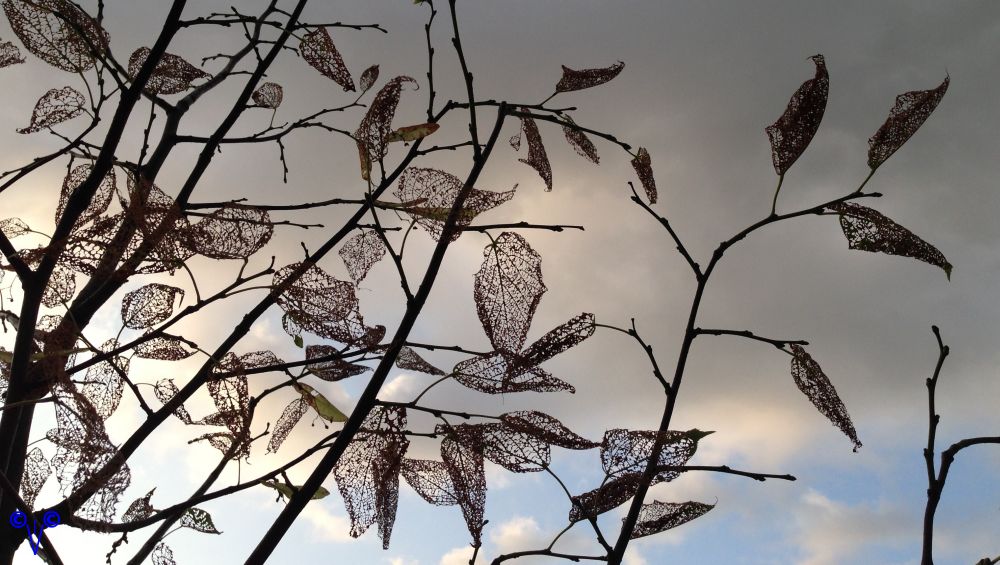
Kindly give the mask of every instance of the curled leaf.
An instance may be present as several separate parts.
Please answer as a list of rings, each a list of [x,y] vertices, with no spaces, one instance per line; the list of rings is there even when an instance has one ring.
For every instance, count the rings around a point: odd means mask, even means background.
[[[213,75],[201,70],[177,55],[164,53],[156,65],[144,88],[144,92],[163,95],[170,95],[179,93],[190,89],[194,81],[205,78],[209,78]],[[128,69],[129,76],[134,79],[150,54],[151,50],[147,47],[142,47],[133,52],[129,60]]]
[[[911,91],[898,95],[887,119],[869,140],[868,165],[873,169],[877,168],[902,146],[919,128],[936,108],[947,91],[951,79],[947,76],[942,83],[934,89],[921,91]]]
[[[563,126],[563,131],[567,141],[573,148],[576,153],[595,164],[599,164],[600,158],[592,141],[580,130],[569,126]]]
[[[144,496],[137,499],[131,503],[122,517],[122,522],[126,523],[147,518],[155,511],[150,502],[151,498],[155,491],[154,487]]]
[[[85,98],[81,93],[71,87],[67,86],[59,89],[51,89],[39,99],[34,108],[29,126],[17,130],[18,133],[25,134],[32,133],[43,130],[78,116],[84,112]]]
[[[818,410],[843,432],[853,443],[855,452],[862,446],[846,408],[837,393],[835,388],[819,366],[813,359],[800,345],[790,345],[793,355],[791,366],[791,374],[798,388],[805,394]]]
[[[425,123],[416,125],[400,127],[388,134],[385,139],[386,142],[412,142],[430,135],[438,130],[440,126],[436,123]]]
[[[555,89],[557,93],[579,90],[594,87],[608,82],[613,79],[621,72],[624,67],[624,62],[619,62],[608,67],[578,70],[571,69],[562,65],[563,74]]]
[[[700,517],[716,506],[692,501],[681,503],[668,503],[656,501],[650,504],[644,504],[640,509],[637,522],[630,539],[634,539],[662,532],[676,527]]]
[[[953,268],[940,251],[905,228],[873,209],[856,204],[844,202],[830,208],[839,213],[842,230],[849,243],[849,248],[915,258],[920,261],[942,268],[949,279]]]
[[[326,28],[320,27],[304,36],[299,46],[300,56],[311,66],[338,84],[346,91],[355,91],[353,80],[342,58]]]
[[[484,459],[482,451],[470,446],[476,442],[474,438],[461,438],[450,435],[441,441],[442,459],[455,487],[455,492],[473,541],[473,547],[480,547],[484,520],[487,487],[485,477]],[[473,429],[469,429],[466,433],[478,433]]]
[[[346,422],[348,417],[331,403],[327,398],[310,386],[303,383],[297,382],[292,385],[307,404],[316,411],[319,416],[330,422]]]
[[[279,497],[290,499],[302,487],[282,483],[275,481],[265,481],[260,484],[276,490],[279,494]],[[325,488],[320,486],[316,491],[311,498],[311,500],[318,500],[326,497],[331,493]]]
[[[606,481],[597,488],[571,498],[572,504],[568,520],[573,522],[596,517],[623,504],[635,495],[642,480],[642,473],[629,473]]]
[[[396,365],[399,369],[417,371],[436,376],[445,376],[444,372],[426,361],[412,348],[405,346],[401,348],[396,360]]]
[[[412,78],[407,76],[397,76],[386,83],[375,97],[353,136],[357,139],[363,177],[367,180],[373,162],[381,160],[387,154],[386,139],[391,130],[391,123],[398,105],[403,83],[407,82],[417,85],[416,81]]]
[[[521,355],[529,365],[537,365],[573,347],[593,335],[596,328],[594,315],[590,313],[583,313],[548,332],[523,351]]]
[[[283,88],[279,84],[272,82],[265,82],[252,95],[252,99],[255,104],[262,107],[270,109],[277,109],[283,101]]]
[[[765,129],[771,144],[773,165],[778,175],[783,175],[801,155],[809,144],[817,131],[825,111],[829,89],[829,77],[822,54],[810,58],[815,64],[815,77],[804,82],[791,97],[784,113],[776,122]]]
[[[636,155],[632,160],[631,163],[644,189],[650,204],[655,204],[658,197],[656,185],[651,166],[651,159],[648,151],[644,148],[639,148]]]
[[[519,161],[528,165],[535,169],[546,184],[546,191],[552,190],[552,171],[539,131],[538,127],[533,118],[529,117],[521,117],[522,129],[528,145],[528,155],[527,159],[519,159]]]
[[[11,42],[4,41],[6,42],[0,42],[0,69],[12,65],[24,63],[24,59],[16,45]]]

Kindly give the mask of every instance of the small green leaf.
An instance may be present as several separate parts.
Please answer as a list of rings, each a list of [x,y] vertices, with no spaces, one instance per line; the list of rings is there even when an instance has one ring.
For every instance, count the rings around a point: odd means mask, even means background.
[[[263,481],[263,485],[278,491],[282,498],[286,498],[290,499],[294,493],[301,489],[301,486],[290,485],[273,481]],[[321,486],[314,494],[311,499],[316,500],[323,499],[331,493],[328,490]]]
[[[190,528],[203,533],[222,534],[216,528],[210,514],[204,510],[194,507],[185,511],[181,518],[181,526]]]
[[[348,418],[344,413],[337,408],[324,396],[309,385],[302,383],[294,383],[294,388],[301,394],[303,399],[324,419],[330,422],[346,422]]]
[[[304,346],[304,341],[301,335],[297,335],[293,337],[293,343],[299,348],[303,348]]]

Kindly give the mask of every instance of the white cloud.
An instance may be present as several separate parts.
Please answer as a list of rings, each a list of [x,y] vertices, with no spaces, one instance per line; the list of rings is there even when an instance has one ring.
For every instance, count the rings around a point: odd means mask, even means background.
[[[472,556],[474,551],[471,546],[466,546],[464,547],[454,548],[441,557],[439,565],[467,565]]]
[[[312,532],[316,539],[325,541],[338,542],[348,542],[354,540],[350,536],[350,522],[346,516],[338,515],[332,513],[321,505],[317,504],[309,504],[301,514],[312,524]]]
[[[411,559],[406,557],[392,557],[387,560],[388,565],[419,565],[419,561],[415,559]]]
[[[409,374],[404,373],[396,376],[387,382],[381,389],[378,395],[378,399],[389,401],[407,401],[411,400],[418,390],[419,382],[417,378]]]
[[[623,560],[623,565],[648,565],[648,561],[643,557],[639,551],[634,545],[630,545],[626,551]]]
[[[541,530],[535,519],[530,517],[515,516],[491,530],[490,539],[495,546],[495,551],[500,554],[543,546],[546,544]]]

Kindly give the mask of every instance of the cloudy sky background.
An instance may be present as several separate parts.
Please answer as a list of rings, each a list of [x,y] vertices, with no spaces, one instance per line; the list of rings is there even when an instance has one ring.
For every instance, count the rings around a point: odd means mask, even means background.
[[[901,92],[935,87],[950,73],[952,84],[939,108],[911,141],[882,167],[867,187],[886,196],[867,202],[938,247],[956,267],[950,283],[939,269],[913,260],[848,250],[835,217],[807,217],[770,227],[732,248],[709,284],[699,325],[752,331],[774,338],[804,339],[846,403],[864,446],[859,453],[797,390],[789,374],[788,357],[763,344],[730,337],[699,337],[692,351],[673,427],[716,430],[701,443],[695,463],[797,475],[795,484],[693,473],[651,490],[650,500],[719,502],[714,511],[678,530],[632,543],[628,564],[685,563],[917,563],[926,484],[921,451],[927,439],[925,382],[938,355],[930,324],[938,324],[952,351],[939,386],[939,447],[971,435],[996,435],[1000,422],[996,414],[1000,273],[997,179],[1000,5],[988,2],[615,2],[552,0],[460,3],[459,17],[478,96],[537,104],[551,93],[562,64],[580,69],[626,61],[625,71],[607,86],[558,96],[552,106],[577,105],[576,121],[650,150],[661,200],[654,208],[667,216],[702,264],[720,241],[767,214],[776,181],[764,128],[780,115],[795,88],[814,73],[809,55],[825,54],[831,77],[830,99],[820,132],[786,177],[778,211],[807,207],[853,191],[867,173],[867,142]],[[635,179],[626,155],[613,145],[597,143],[603,163],[596,167],[573,154],[558,128],[540,125],[554,169],[553,192],[503,143],[477,186],[502,191],[519,182],[517,197],[481,220],[584,224],[586,231],[524,233],[542,255],[547,292],[535,317],[529,340],[584,310],[604,324],[636,325],[671,374],[695,283],[661,227],[628,199],[626,181]],[[428,405],[486,412],[541,408],[594,440],[609,428],[655,429],[663,398],[638,345],[618,333],[603,331],[545,367],[576,386],[578,393],[487,397],[448,382],[424,397]],[[459,509],[431,507],[404,485],[391,549],[385,552],[373,530],[354,541],[340,496],[312,503],[281,544],[271,561],[405,565],[455,565],[468,559],[468,536]],[[213,201],[245,196],[256,202],[280,203],[362,195],[356,151],[347,138],[307,130],[286,142],[291,178],[282,186],[276,146],[226,147],[192,200]],[[371,64],[381,64],[381,79],[411,73],[423,89],[404,92],[395,125],[423,122],[426,97],[423,29],[428,9],[405,2],[356,3],[345,7],[314,1],[306,20],[382,24],[390,33],[339,31],[333,37],[355,79]],[[1000,554],[1000,496],[996,479],[1000,450],[983,447],[961,453],[938,513],[937,562],[965,563]],[[511,474],[490,465],[484,562],[505,551],[543,547],[564,525],[569,503],[548,476]],[[453,246],[412,339],[480,350],[490,347],[476,317],[471,285],[488,238],[470,233]],[[223,537],[181,530],[166,539],[181,565],[241,562],[281,509],[270,490],[260,487],[206,505]],[[133,480],[120,509],[155,486],[154,506],[165,507],[187,497],[217,460],[216,450],[186,443],[196,432],[171,419],[131,461]],[[0,110],[0,169],[10,169],[59,146],[47,135],[20,136],[36,99],[47,89],[80,82],[27,54],[28,64],[1,70],[7,103]],[[354,99],[289,53],[268,77],[286,86],[279,122]],[[49,231],[64,169],[56,163],[3,194],[2,217],[19,216],[38,229]],[[153,41],[167,2],[109,3],[107,27],[119,59]],[[300,240],[313,249],[351,211],[350,207],[275,218],[323,222],[328,230],[280,229],[255,265],[276,254],[279,266],[301,259]],[[361,285],[362,311],[369,322],[393,327],[403,310],[392,264],[384,260]],[[183,326],[183,334],[211,350],[259,293],[247,293]],[[437,102],[463,97],[443,4],[435,26]],[[598,452],[555,452],[554,466],[574,494],[592,489],[601,481]],[[282,330],[276,307],[235,350],[239,353],[268,348],[289,361],[302,354]],[[59,528],[51,536],[68,562],[101,562],[113,538]],[[217,37],[187,30],[168,49],[193,61],[239,43],[238,31]],[[278,456],[255,456],[240,476],[258,476],[323,432],[302,422]],[[132,377],[150,383],[167,376],[183,382],[199,362],[134,364]],[[393,371],[381,398],[406,401],[430,382],[430,376]],[[234,275],[233,264],[201,260],[192,263],[205,295]],[[201,133],[235,88],[222,88],[181,128],[186,133]],[[157,183],[173,195],[192,164],[193,151],[178,151]],[[140,419],[129,395],[108,425],[113,438],[121,442]],[[408,273],[418,278],[433,245],[419,232],[407,243]],[[320,388],[341,408],[351,408],[366,377]],[[578,524],[556,548],[596,554],[591,532]],[[419,161],[462,177],[471,165],[466,152]],[[121,319],[110,306],[87,335],[95,343],[117,334]],[[460,139],[468,122],[456,111],[435,136],[439,145]],[[275,419],[291,393],[266,402],[254,427]],[[186,16],[226,9],[232,2],[196,2]],[[353,132],[363,112],[356,109],[330,121]],[[241,132],[266,126],[267,111],[241,120]],[[212,410],[206,394],[187,406],[196,419]],[[435,457],[433,442],[414,442],[410,456]],[[426,358],[447,368],[463,357],[441,352]],[[340,259],[331,254],[323,268],[346,279]],[[54,480],[38,498],[44,504],[60,500]],[[298,483],[310,474],[315,458],[289,474]],[[131,556],[145,538],[135,534],[119,556]],[[276,382],[274,375],[252,378],[252,392]],[[622,510],[604,516],[605,531],[614,531]],[[260,2],[238,2],[239,9],[252,13]],[[25,545],[17,563],[35,560]],[[83,117],[58,129],[74,133]],[[52,423],[39,416],[39,438]],[[4,20],[0,39],[15,39]],[[181,275],[163,281],[186,287]]]

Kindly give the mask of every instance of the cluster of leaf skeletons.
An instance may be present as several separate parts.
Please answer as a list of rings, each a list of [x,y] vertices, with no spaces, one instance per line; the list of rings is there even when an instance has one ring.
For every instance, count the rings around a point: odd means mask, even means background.
[[[523,236],[510,230],[491,238],[473,285],[476,310],[493,350],[476,354],[445,372],[421,357],[414,346],[399,346],[407,337],[386,341],[386,327],[366,324],[359,309],[356,287],[386,255],[401,262],[374,210],[392,210],[421,228],[443,247],[471,228],[475,216],[511,200],[516,193],[479,190],[446,171],[408,166],[387,179],[385,161],[393,142],[412,143],[407,164],[424,138],[434,134],[444,113],[433,115],[433,83],[427,123],[392,128],[403,86],[418,81],[401,75],[383,83],[354,133],[374,226],[350,225],[358,233],[344,240],[338,251],[351,280],[339,280],[318,265],[315,258],[244,277],[247,261],[269,242],[276,227],[266,207],[224,202],[192,222],[184,206],[151,182],[142,163],[118,161],[95,180],[97,162],[78,139],[60,154],[71,156],[54,216],[58,227],[71,212],[68,234],[46,246],[9,251],[11,238],[35,232],[17,217],[1,221],[6,260],[0,273],[24,278],[53,258],[40,303],[71,312],[79,274],[94,279],[114,273],[124,282],[133,276],[178,271],[194,256],[244,261],[236,284],[179,312],[174,310],[185,290],[153,281],[127,293],[121,301],[122,327],[143,333],[123,343],[120,335],[94,347],[72,319],[52,313],[37,318],[31,338],[18,342],[30,349],[31,377],[46,381],[31,399],[52,395],[57,427],[44,436],[56,451],[49,459],[39,446],[24,455],[23,475],[8,478],[21,489],[18,504],[30,512],[43,485],[54,474],[65,496],[90,487],[90,495],[71,508],[65,524],[128,533],[128,524],[151,525],[161,516],[199,531],[218,533],[210,516],[190,500],[166,513],[153,507],[153,490],[131,503],[116,523],[117,503],[132,479],[103,423],[117,410],[126,386],[144,403],[128,372],[131,357],[177,362],[201,351],[194,343],[167,331],[176,322],[253,279],[274,273],[268,288],[283,313],[283,327],[304,352],[304,361],[287,363],[268,350],[250,353],[216,352],[203,382],[218,411],[195,421],[182,404],[190,396],[169,379],[147,384],[167,410],[186,424],[221,427],[189,441],[206,441],[223,453],[223,462],[250,458],[252,443],[269,434],[267,452],[277,451],[301,419],[311,412],[326,422],[345,422],[349,419],[320,392],[317,380],[333,382],[371,372],[368,360],[453,381],[486,394],[573,391],[573,387],[540,366],[593,335],[598,326],[592,314],[580,314],[526,346],[531,320],[545,291],[540,256]],[[687,465],[705,432],[668,429],[689,343],[699,333],[732,333],[769,342],[790,355],[793,380],[819,410],[860,447],[855,429],[831,382],[799,342],[768,340],[746,332],[700,330],[694,326],[701,290],[724,251],[758,227],[805,214],[837,214],[851,248],[912,257],[951,271],[951,266],[937,249],[876,211],[852,201],[879,194],[857,191],[804,211],[770,215],[722,244],[704,269],[692,259],[666,219],[651,209],[658,197],[649,153],[578,125],[565,110],[540,105],[496,104],[499,124],[508,114],[520,118],[520,128],[509,144],[516,150],[527,143],[526,163],[552,188],[552,171],[536,120],[558,124],[574,151],[596,165],[600,159],[587,131],[626,150],[647,198],[633,190],[633,200],[664,225],[695,273],[698,289],[677,373],[669,384],[660,373],[652,352],[634,330],[624,330],[643,345],[667,396],[663,425],[657,430],[609,429],[600,443],[585,439],[542,411],[512,411],[497,416],[471,415],[478,423],[452,423],[462,412],[410,403],[377,402],[357,409],[363,421],[337,460],[332,472],[350,515],[352,536],[359,536],[375,523],[386,548],[395,519],[400,475],[426,502],[460,507],[478,553],[485,522],[487,460],[514,472],[551,472],[551,447],[579,450],[599,449],[605,479],[594,490],[569,497],[568,522],[589,522],[606,554],[597,558],[619,563],[628,540],[673,528],[710,511],[712,505],[695,502],[642,504],[647,489],[694,468]],[[67,0],[3,0],[3,8],[17,37],[29,52],[65,72],[120,73],[122,91],[138,76],[145,74],[143,93],[151,102],[204,87],[215,76],[166,51],[149,67],[150,47],[135,49],[126,68],[112,64],[108,35],[96,19]],[[816,74],[794,93],[783,115],[767,130],[779,183],[816,133],[826,106],[829,79],[823,56],[814,56]],[[944,96],[948,79],[937,88],[900,94],[887,120],[870,139],[869,162],[872,173],[914,133]],[[347,91],[355,91],[354,81],[327,28],[294,23],[304,31],[296,50],[305,62]],[[44,93],[22,134],[45,131],[84,114],[97,114],[93,98],[69,86]],[[251,435],[254,407],[263,395],[289,388],[297,394],[265,434]],[[565,68],[553,95],[598,86],[617,77],[624,63],[581,71]],[[249,483],[275,488],[280,496],[321,498],[327,490],[292,485],[283,467]],[[614,547],[604,539],[596,517],[632,500],[628,516]],[[250,106],[278,111],[284,95],[280,84],[254,83]],[[440,460],[408,458],[406,452],[413,434],[440,438]],[[252,398],[248,375],[276,371],[291,379]],[[203,20],[258,25],[270,16],[293,14],[272,11],[259,18],[217,13]],[[408,428],[409,414],[432,414],[439,422],[431,433]],[[0,66],[24,62],[17,45],[0,43]],[[149,552],[157,565],[175,562],[161,535]],[[378,83],[378,65],[361,74],[359,99]],[[1,358],[4,397],[18,350]],[[398,203],[375,200],[394,177]],[[4,324],[25,325],[13,312],[3,310]],[[305,344],[305,334],[343,345]],[[473,113],[471,145],[481,160]],[[78,191],[89,183],[91,194],[81,205]],[[525,554],[560,556],[550,547]],[[449,107],[477,108],[476,99]],[[116,196],[122,211],[109,212]],[[69,378],[84,370],[82,384]],[[321,441],[309,454],[329,446]]]

